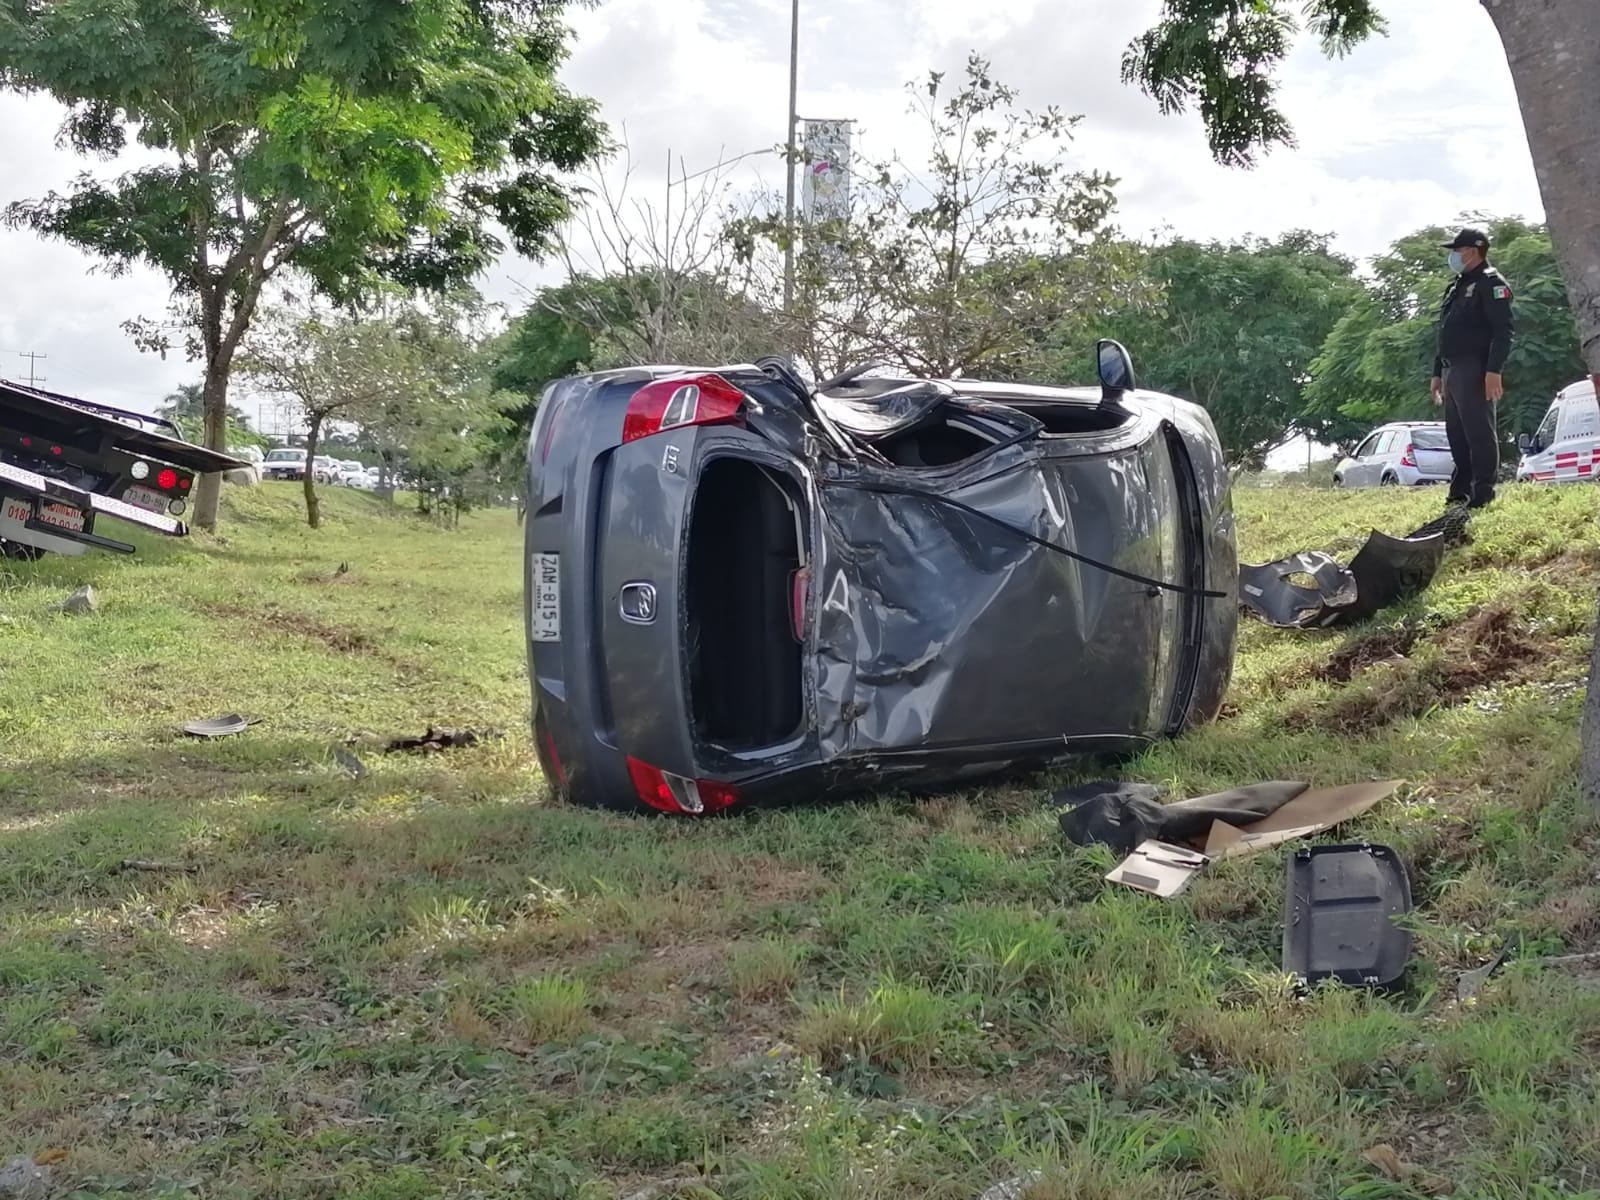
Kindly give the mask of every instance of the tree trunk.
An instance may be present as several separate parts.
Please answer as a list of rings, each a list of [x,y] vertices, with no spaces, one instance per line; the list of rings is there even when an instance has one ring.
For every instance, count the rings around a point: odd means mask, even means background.
[[[1557,260],[1561,268],[1589,370],[1600,376],[1600,85],[1600,6],[1593,0],[1483,0],[1501,36],[1515,86]],[[1580,781],[1585,799],[1600,808],[1600,641],[1593,646],[1581,736]]]
[[[202,393],[203,433],[202,443],[208,448],[223,452],[227,450],[227,419],[228,367],[213,360],[207,363]],[[195,494],[194,526],[207,531],[215,531],[223,477],[220,473],[205,473],[200,476]]]
[[[315,529],[320,526],[319,504],[315,489],[314,460],[319,442],[323,416],[321,411],[314,409],[307,414],[308,428],[306,446],[306,464],[303,479],[303,485],[308,523],[309,527]]]

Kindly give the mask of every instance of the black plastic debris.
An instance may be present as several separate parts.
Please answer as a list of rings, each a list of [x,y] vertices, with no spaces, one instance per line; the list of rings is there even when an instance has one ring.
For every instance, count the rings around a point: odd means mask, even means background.
[[[201,738],[214,738],[235,735],[244,732],[256,721],[236,713],[208,719],[192,721],[182,726],[182,731],[191,736]]]
[[[1176,844],[1203,841],[1216,821],[1237,826],[1249,825],[1268,816],[1308,789],[1308,783],[1287,781],[1264,782],[1168,804],[1160,803],[1164,789],[1146,784],[1102,781],[1057,793],[1051,803],[1064,810],[1058,820],[1064,835],[1078,845],[1103,844],[1126,854],[1147,840]]]
[[[1412,910],[1411,883],[1404,863],[1392,848],[1371,844],[1301,847],[1288,856],[1282,950],[1283,970],[1307,986],[1330,978],[1346,985],[1386,991],[1403,986],[1412,947],[1412,934],[1396,922]]]
[[[1269,624],[1289,628],[1325,628],[1359,622],[1426,589],[1437,572],[1452,536],[1449,527],[1421,536],[1399,538],[1374,530],[1347,568],[1319,550],[1303,552],[1266,564],[1240,564],[1240,602],[1244,609]],[[1309,576],[1314,587],[1291,582],[1291,576]]]
[[[468,748],[487,741],[500,739],[504,735],[493,731],[481,731],[468,728],[456,730],[452,729],[438,729],[430,725],[422,737],[392,739],[386,747],[386,753],[405,752],[431,753],[456,748]]]

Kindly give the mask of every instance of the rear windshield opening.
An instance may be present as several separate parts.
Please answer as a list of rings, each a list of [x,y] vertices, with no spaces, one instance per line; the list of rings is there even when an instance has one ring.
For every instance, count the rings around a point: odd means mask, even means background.
[[[897,466],[913,468],[950,466],[976,456],[996,444],[993,437],[955,416],[929,425],[887,438],[875,444],[874,448]]]
[[[794,635],[795,574],[802,565],[802,537],[797,499],[780,476],[744,459],[725,458],[712,461],[702,472],[693,503],[686,560],[686,592],[691,708],[698,741],[735,751],[758,749],[787,741],[797,734],[802,722],[802,647]]]
[[[1411,444],[1418,450],[1445,450],[1449,449],[1447,436],[1445,430],[1427,429],[1412,429],[1410,433]]]

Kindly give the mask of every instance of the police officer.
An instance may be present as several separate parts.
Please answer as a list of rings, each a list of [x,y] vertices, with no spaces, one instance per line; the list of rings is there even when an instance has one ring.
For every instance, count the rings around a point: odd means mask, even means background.
[[[1465,227],[1444,248],[1450,251],[1449,262],[1457,277],[1446,290],[1441,308],[1436,358],[1430,387],[1435,405],[1444,405],[1448,441],[1455,466],[1446,503],[1481,507],[1493,500],[1500,456],[1495,407],[1503,394],[1502,371],[1511,348],[1513,329],[1511,288],[1502,275],[1486,261],[1490,242],[1483,231]]]

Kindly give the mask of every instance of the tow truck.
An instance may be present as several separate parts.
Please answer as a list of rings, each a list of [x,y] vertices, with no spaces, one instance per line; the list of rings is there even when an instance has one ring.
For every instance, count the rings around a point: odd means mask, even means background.
[[[185,536],[189,530],[183,520],[198,475],[243,467],[241,460],[186,442],[176,425],[163,419],[0,379],[0,558],[32,560],[47,552],[79,556],[90,548],[131,555],[137,547],[100,529],[99,522],[109,517],[169,536]]]

